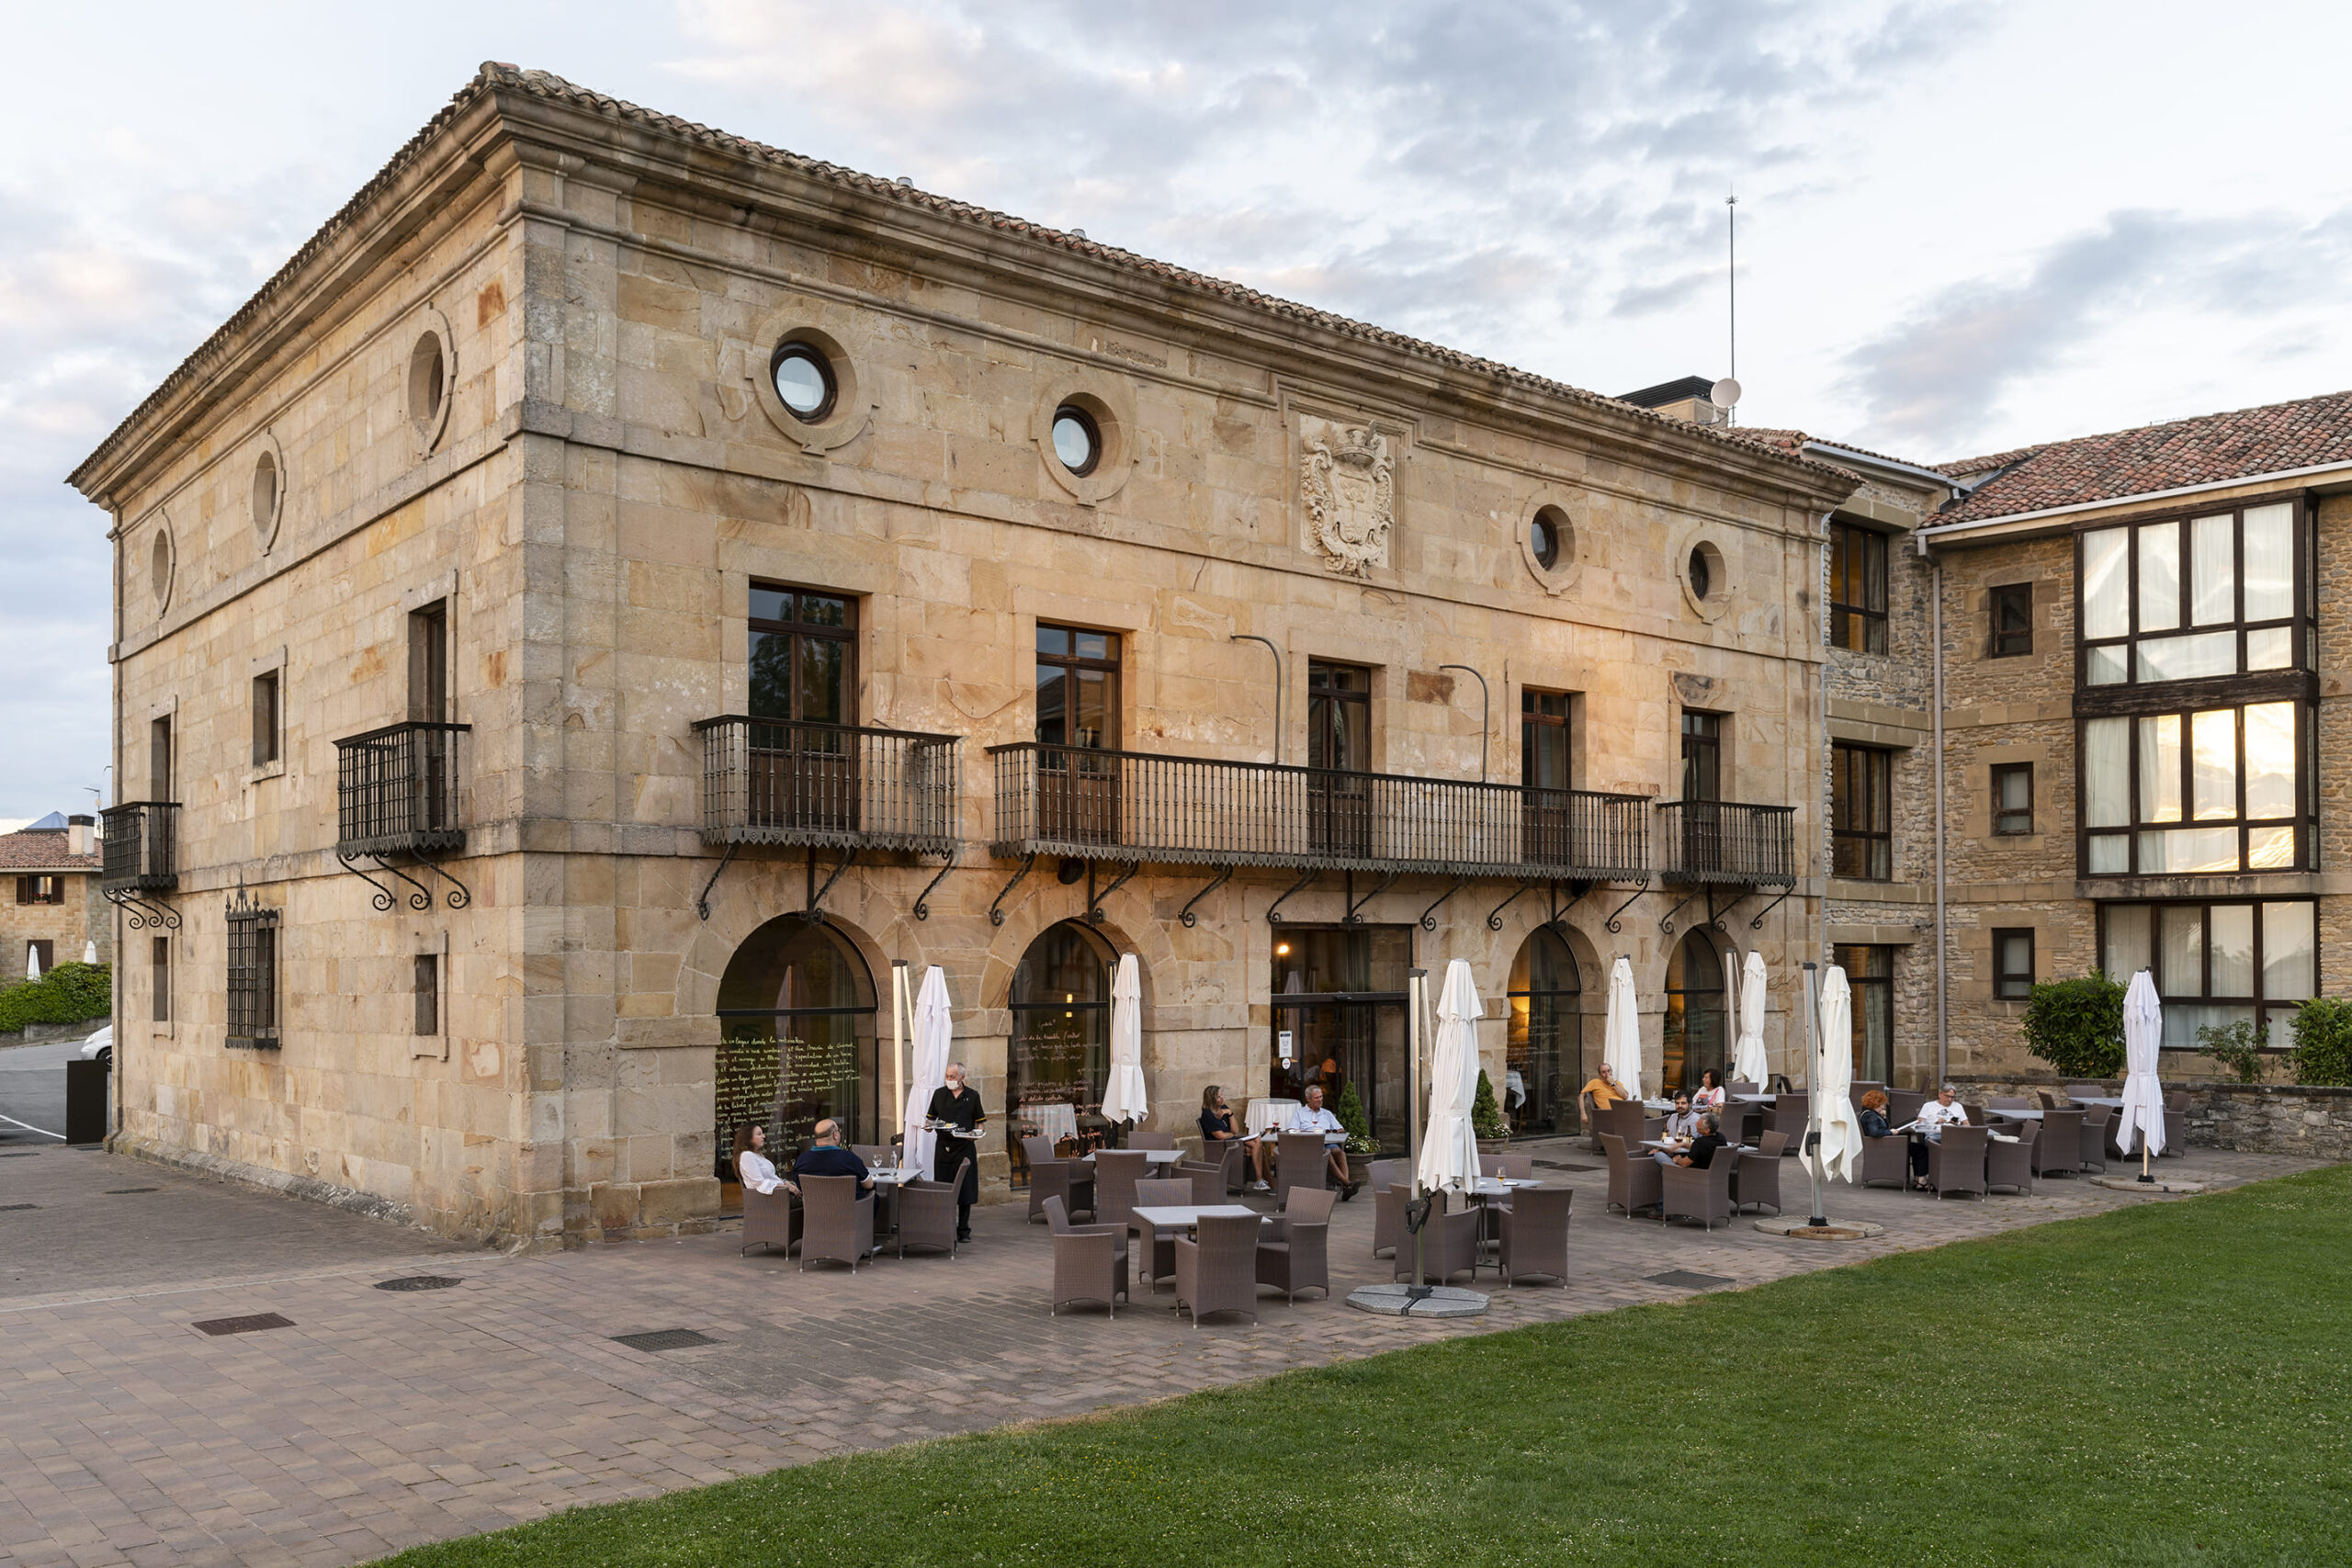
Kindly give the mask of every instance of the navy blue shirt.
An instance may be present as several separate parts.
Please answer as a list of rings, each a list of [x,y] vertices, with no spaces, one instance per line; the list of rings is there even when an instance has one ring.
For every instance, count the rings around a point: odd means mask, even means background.
[[[1229,1135],[1233,1132],[1231,1114],[1220,1114],[1213,1111],[1204,1109],[1199,1114],[1198,1122],[1203,1134],[1204,1149],[1229,1139],[1219,1139],[1216,1134],[1222,1133]]]
[[[865,1160],[847,1148],[838,1145],[813,1145],[800,1152],[793,1166],[794,1176],[853,1176],[864,1182],[869,1179],[869,1169]]]

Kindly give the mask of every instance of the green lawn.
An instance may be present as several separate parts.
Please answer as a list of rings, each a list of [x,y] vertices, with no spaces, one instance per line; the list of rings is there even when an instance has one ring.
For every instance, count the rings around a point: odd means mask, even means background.
[[[1066,1565],[1474,1562],[2121,1564],[2352,1562],[2352,1168],[2336,1168],[2204,1198],[2148,1205],[1737,1292],[1412,1349],[1126,1413],[911,1446],[628,1505],[593,1508],[390,1559],[404,1568],[521,1564],[1029,1563]]]

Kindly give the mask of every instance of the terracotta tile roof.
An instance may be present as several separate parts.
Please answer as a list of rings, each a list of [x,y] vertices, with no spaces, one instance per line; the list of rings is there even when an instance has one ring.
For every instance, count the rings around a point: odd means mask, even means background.
[[[1674,431],[1722,440],[1726,433],[1634,408],[1631,404],[1487,360],[1005,214],[775,148],[582,88],[550,73],[485,62],[475,76],[251,299],[151,393],[68,478],[78,488],[130,433],[190,383],[215,374],[243,331],[265,315],[300,274],[352,228],[368,219],[372,205],[417,164],[436,136],[490,94],[518,92],[800,175],[841,188],[1075,254],[1176,289],[1205,295],[1562,400],[1651,421]],[[1843,471],[1784,450],[1773,454],[1843,480]]]
[[[101,856],[96,852],[77,857],[68,852],[68,833],[62,830],[37,830],[28,829],[0,835],[0,871],[95,872],[101,868]]]
[[[1935,519],[1938,524],[1978,521],[2338,463],[2352,464],[2352,390],[2060,442],[2032,449]]]
[[[2038,444],[1984,456],[1929,465],[1938,470],[1957,477],[1988,472],[2008,467],[2021,459],[2044,449],[2045,444]]]

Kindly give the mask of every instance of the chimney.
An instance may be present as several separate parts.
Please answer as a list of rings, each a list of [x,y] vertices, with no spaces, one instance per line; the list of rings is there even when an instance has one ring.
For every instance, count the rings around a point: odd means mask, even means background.
[[[67,817],[67,845],[69,853],[74,856],[86,856],[94,852],[94,833],[95,818],[90,815],[77,814]]]
[[[1689,376],[1666,383],[1619,395],[1618,400],[1629,402],[1664,416],[1706,425],[1728,424],[1729,412],[1714,405],[1710,397],[1716,383],[1697,376]]]

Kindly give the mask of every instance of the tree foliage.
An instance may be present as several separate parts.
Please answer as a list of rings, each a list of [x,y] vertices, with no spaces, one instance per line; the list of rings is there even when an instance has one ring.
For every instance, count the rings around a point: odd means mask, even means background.
[[[72,962],[57,964],[39,980],[27,980],[0,990],[0,1032],[16,1032],[29,1024],[74,1024],[107,1017],[111,1010],[111,966]]]
[[[2235,1075],[2239,1084],[2251,1084],[2260,1081],[2266,1063],[2262,1050],[2264,1036],[2252,1019],[2243,1019],[2228,1024],[2208,1024],[2199,1028],[2199,1051]]]
[[[1503,1116],[1491,1083],[1485,1070],[1480,1069],[1471,1115],[1474,1134],[1479,1138],[1497,1139],[1509,1137],[1509,1127]]]
[[[2352,999],[2319,998],[2302,1001],[2290,1024],[2291,1046],[2285,1059],[2292,1081],[2305,1086],[2352,1086]]]
[[[2064,1077],[2107,1078],[2120,1075],[2126,1060],[2121,1018],[2125,987],[2096,969],[2085,976],[2034,985],[2020,1029],[2030,1054],[2053,1066]]]

